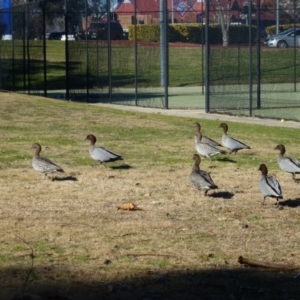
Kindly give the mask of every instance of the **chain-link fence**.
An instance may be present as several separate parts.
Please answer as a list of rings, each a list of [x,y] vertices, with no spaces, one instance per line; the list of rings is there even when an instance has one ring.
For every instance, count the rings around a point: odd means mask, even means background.
[[[296,1],[286,1],[282,7],[277,9],[265,6],[259,6],[259,1],[254,4],[254,0],[247,14],[240,11],[239,21],[246,18],[247,23],[253,25],[252,29],[256,30],[254,35],[247,44],[236,43],[228,47],[210,46],[210,57],[209,61],[210,73],[209,81],[210,111],[249,116],[279,118],[300,120],[300,104],[300,69],[299,65],[300,59],[300,24],[299,20],[300,6]],[[274,16],[276,24],[268,27],[268,33],[274,36],[262,38],[269,20],[266,16]],[[276,30],[282,33],[281,37],[276,38]],[[217,15],[216,10],[212,13]],[[267,44],[268,40],[272,43]]]
[[[194,0],[182,1],[178,0],[158,1],[108,1],[94,0],[79,1],[71,0],[24,2],[13,2],[2,0],[0,14],[2,22],[0,29],[3,38],[0,42],[0,89],[87,102],[101,102],[166,108],[195,109],[206,109],[206,111],[250,116],[271,117],[300,120],[298,108],[300,71],[299,66],[299,58],[300,34],[292,37],[294,44],[280,45],[280,47],[270,47],[263,44],[266,31],[273,24],[273,31],[286,29],[283,24],[294,30],[300,27],[299,16],[300,5],[295,1],[281,1],[279,7],[269,6],[262,0],[224,2],[217,0],[203,2]],[[153,36],[145,34],[141,40],[140,33],[147,25],[154,26],[157,34]],[[229,29],[228,45],[224,46],[228,21],[226,17],[230,18],[233,25]],[[5,37],[7,27],[11,27],[11,39]],[[122,36],[118,32],[117,23],[122,25]],[[210,23],[209,30],[205,26]]]

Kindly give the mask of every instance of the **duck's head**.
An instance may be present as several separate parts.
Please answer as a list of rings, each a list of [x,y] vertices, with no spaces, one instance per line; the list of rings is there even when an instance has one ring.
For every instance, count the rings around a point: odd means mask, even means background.
[[[279,150],[281,154],[281,155],[285,155],[284,154],[286,150],[284,145],[282,144],[277,145],[274,149],[275,150]]]
[[[227,134],[228,129],[228,125],[225,123],[221,123],[219,127],[219,128],[223,128],[225,134],[226,132]]]
[[[85,140],[89,140],[93,146],[96,142],[96,138],[93,134],[89,134],[89,136],[88,134]]]
[[[195,165],[198,165],[199,167],[201,160],[201,159],[199,155],[198,154],[194,154],[193,157],[193,158]]]
[[[35,149],[36,150],[36,154],[39,154],[40,153],[42,148],[40,144],[38,143],[34,143],[33,145],[32,143],[31,149]]]
[[[200,131],[201,130],[201,126],[200,123],[196,122],[193,124],[193,128],[194,127],[196,131]]]
[[[268,170],[266,165],[264,164],[260,164],[259,169],[257,170],[261,171],[262,175],[267,175],[268,174]]]

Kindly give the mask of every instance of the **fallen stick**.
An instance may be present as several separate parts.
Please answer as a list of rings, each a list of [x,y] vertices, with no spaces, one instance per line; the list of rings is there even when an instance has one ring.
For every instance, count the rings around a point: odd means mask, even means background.
[[[160,257],[164,257],[171,258],[171,257],[175,258],[176,256],[165,254],[158,254],[148,253],[136,254],[132,254],[128,253],[130,254],[126,254],[126,256],[140,257],[141,256],[151,256]]]
[[[277,264],[273,263],[263,262],[258,261],[244,258],[241,255],[238,259],[238,261],[240,264],[244,264],[250,266],[250,267],[254,267],[269,268],[274,269],[287,271],[291,271],[300,270],[300,266],[296,266]]]

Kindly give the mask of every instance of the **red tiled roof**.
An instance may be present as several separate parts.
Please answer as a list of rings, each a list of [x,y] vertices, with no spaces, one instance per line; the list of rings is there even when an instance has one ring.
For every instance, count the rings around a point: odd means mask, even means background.
[[[148,14],[155,15],[156,18],[159,14],[159,0],[130,0],[132,1],[127,1],[122,3],[115,11],[118,14],[133,14],[135,10],[135,4],[136,6],[136,10],[138,14]]]
[[[205,8],[205,2],[199,2],[195,0],[172,0],[167,0],[168,2],[169,17],[171,13],[171,8],[174,7],[174,17],[179,21],[191,21],[196,20],[196,15],[203,15]],[[159,18],[159,0],[126,0],[114,11],[118,14],[123,15],[134,15],[135,8],[134,5],[136,5],[137,14],[150,15],[154,18]],[[232,3],[233,11],[232,9],[232,14],[236,19],[240,19],[242,15],[242,10],[247,0],[234,0]],[[276,20],[275,12],[267,9],[261,9],[261,20]],[[216,17],[213,11],[214,6],[214,2],[211,2],[210,18]],[[183,7],[186,5],[189,9],[186,11],[180,12],[178,7]],[[267,6],[269,0],[261,0],[261,6]],[[228,0],[221,0],[225,8]],[[190,18],[192,14],[194,17]],[[253,16],[254,20],[257,18]],[[173,1],[173,7],[172,5],[172,1]],[[184,6],[179,6],[182,4]]]

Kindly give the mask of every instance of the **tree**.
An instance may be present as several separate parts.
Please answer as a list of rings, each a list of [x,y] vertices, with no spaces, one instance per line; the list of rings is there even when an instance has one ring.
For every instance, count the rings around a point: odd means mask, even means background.
[[[106,14],[107,12],[108,4],[108,0],[88,0],[89,10],[90,8],[90,13],[96,16],[96,17],[100,17]],[[119,2],[121,1],[119,0],[109,0],[110,2],[110,10]]]
[[[228,46],[229,44],[229,32],[231,20],[231,0],[226,0],[226,2],[225,2],[221,0],[207,0],[212,2],[211,3],[216,15],[217,15],[218,21],[221,27],[223,43],[223,46]]]

